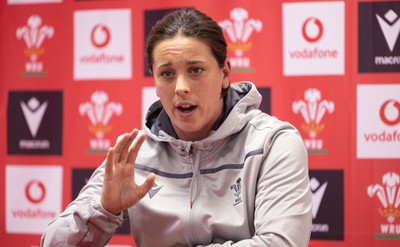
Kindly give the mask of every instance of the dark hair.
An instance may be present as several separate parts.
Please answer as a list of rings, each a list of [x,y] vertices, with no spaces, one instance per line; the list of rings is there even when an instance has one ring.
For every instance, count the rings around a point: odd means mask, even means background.
[[[176,10],[169,13],[156,23],[147,37],[145,44],[145,51],[146,67],[152,75],[153,59],[153,50],[157,43],[166,39],[172,38],[178,35],[195,38],[205,43],[210,47],[212,52],[220,67],[223,68],[227,55],[227,49],[226,51],[227,44],[220,26],[215,21],[205,14],[195,9],[188,9],[184,9]]]

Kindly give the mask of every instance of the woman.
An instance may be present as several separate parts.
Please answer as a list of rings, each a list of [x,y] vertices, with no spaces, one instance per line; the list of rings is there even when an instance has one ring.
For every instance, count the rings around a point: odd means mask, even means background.
[[[311,197],[308,178],[307,153],[300,136],[293,126],[261,112],[258,108],[262,99],[252,82],[243,82],[230,85],[231,67],[226,55],[226,43],[221,28],[208,16],[194,9],[182,9],[169,14],[156,24],[146,42],[146,56],[148,68],[154,79],[159,100],[149,108],[142,130],[134,130],[119,137],[114,147],[109,149],[106,160],[95,172],[80,194],[61,215],[51,222],[42,237],[42,246],[104,246],[124,220],[129,219],[132,233],[137,246],[307,246],[310,237],[311,217]]]

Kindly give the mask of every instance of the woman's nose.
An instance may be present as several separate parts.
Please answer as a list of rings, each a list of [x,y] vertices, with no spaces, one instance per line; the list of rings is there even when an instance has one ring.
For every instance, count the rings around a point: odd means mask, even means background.
[[[177,80],[176,81],[176,85],[175,92],[180,95],[184,94],[188,94],[190,91],[190,87],[187,79],[183,76],[178,76]]]

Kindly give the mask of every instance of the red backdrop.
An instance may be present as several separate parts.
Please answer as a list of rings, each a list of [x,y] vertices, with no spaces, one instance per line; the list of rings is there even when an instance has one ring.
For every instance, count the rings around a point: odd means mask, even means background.
[[[0,246],[38,246],[42,231],[51,218],[61,212],[76,195],[91,173],[105,159],[105,150],[114,143],[117,136],[134,128],[140,128],[143,114],[149,103],[155,100],[152,78],[146,75],[144,67],[144,38],[151,27],[167,10],[184,7],[195,7],[207,13],[223,27],[229,46],[228,54],[233,64],[233,81],[248,80],[257,84],[263,96],[262,110],[294,124],[300,131],[309,151],[310,178],[314,204],[312,237],[309,246],[318,247],[333,246],[400,246],[400,1],[260,1],[238,0],[169,1],[35,0],[5,0],[0,2],[0,95],[0,186],[5,189],[0,191]],[[112,239],[109,246],[134,246],[128,227],[124,226]]]

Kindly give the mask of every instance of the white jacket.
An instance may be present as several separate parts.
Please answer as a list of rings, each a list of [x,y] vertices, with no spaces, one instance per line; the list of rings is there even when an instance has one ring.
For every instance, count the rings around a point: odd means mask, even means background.
[[[261,102],[261,97],[253,84],[249,82],[233,83],[225,100],[225,111],[208,137],[200,141],[193,142],[177,140],[166,113],[158,101],[149,108],[143,127],[147,136],[136,160],[135,175],[138,183],[142,183],[149,172],[156,173],[155,186],[142,200],[119,216],[115,216],[105,211],[101,206],[100,199],[104,169],[104,163],[97,169],[76,200],[72,202],[64,212],[50,223],[42,237],[42,246],[104,246],[125,219],[129,219],[132,233],[137,247],[188,246],[256,246],[281,247],[285,246],[306,247],[310,238],[312,198],[309,188],[307,153],[299,134],[293,126],[261,112],[258,108]]]

